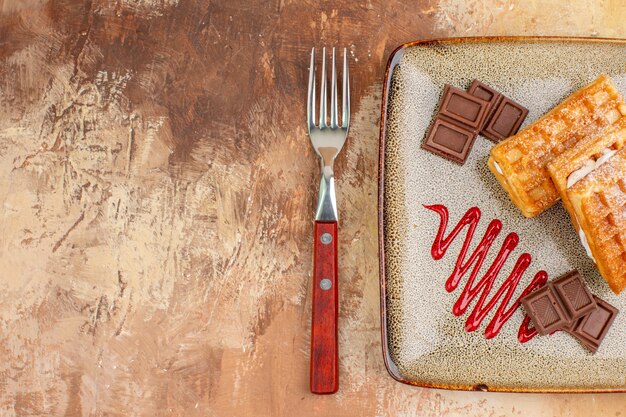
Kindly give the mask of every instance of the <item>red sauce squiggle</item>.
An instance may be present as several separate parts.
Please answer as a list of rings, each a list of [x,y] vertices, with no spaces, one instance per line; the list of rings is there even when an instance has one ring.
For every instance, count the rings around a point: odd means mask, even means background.
[[[502,222],[497,219],[491,221],[482,239],[472,253],[467,257],[468,250],[481,215],[480,209],[476,207],[470,208],[447,236],[445,234],[448,223],[448,209],[442,205],[425,205],[424,207],[437,213],[440,217],[440,225],[431,249],[432,259],[439,260],[444,256],[450,245],[463,229],[467,227],[466,236],[453,271],[444,284],[446,289],[450,293],[457,288],[462,278],[470,271],[468,279],[458,299],[453,307],[453,314],[459,316],[465,313],[474,299],[478,296],[478,300],[465,322],[465,330],[469,332],[476,330],[488,314],[500,300],[502,300],[493,317],[485,329],[485,338],[494,338],[520,305],[520,299],[535,289],[544,285],[548,278],[546,271],[539,271],[517,299],[509,306],[510,301],[524,273],[532,261],[529,253],[521,254],[507,278],[487,302],[495,280],[509,256],[519,243],[519,236],[513,231],[506,236],[498,253],[493,262],[481,279],[476,282],[476,278],[493,243],[502,230]],[[530,326],[530,319],[527,315],[520,326],[517,339],[522,343],[529,341],[536,335],[536,330]]]

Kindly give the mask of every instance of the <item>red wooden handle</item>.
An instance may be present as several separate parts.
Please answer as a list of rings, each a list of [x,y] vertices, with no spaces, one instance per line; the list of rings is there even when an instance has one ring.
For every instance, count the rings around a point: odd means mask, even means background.
[[[337,274],[337,222],[315,222],[314,235],[314,262],[312,306],[311,347],[310,378],[310,389],[312,393],[321,394],[331,394],[336,392],[338,388],[338,354],[337,331],[338,303]]]

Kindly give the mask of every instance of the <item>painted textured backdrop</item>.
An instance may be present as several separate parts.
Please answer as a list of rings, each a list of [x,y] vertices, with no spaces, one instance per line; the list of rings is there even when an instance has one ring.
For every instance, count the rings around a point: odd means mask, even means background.
[[[589,6],[586,1],[455,1],[451,0],[410,2],[374,0],[360,2],[131,0],[108,1],[0,0],[0,381],[0,416],[88,416],[373,415],[589,415],[591,410],[617,416],[626,414],[626,395],[519,395],[436,391],[403,386],[388,378],[380,354],[376,212],[376,181],[379,102],[386,57],[399,44],[420,38],[490,34],[626,36],[626,8],[613,0]],[[340,214],[340,393],[331,397],[316,397],[308,394],[308,369],[312,216],[319,168],[304,129],[305,84],[310,46],[347,46],[350,55],[353,109],[351,136],[336,168]]]

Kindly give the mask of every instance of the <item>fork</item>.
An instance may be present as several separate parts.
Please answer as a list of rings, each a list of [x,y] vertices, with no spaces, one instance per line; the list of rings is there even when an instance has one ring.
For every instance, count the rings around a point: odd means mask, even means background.
[[[311,340],[310,391],[316,394],[332,394],[338,390],[338,349],[337,326],[338,308],[337,269],[337,243],[338,219],[334,183],[334,161],[344,144],[348,135],[350,112],[348,64],[345,47],[343,57],[342,110],[341,125],[338,118],[337,75],[335,64],[335,48],[332,49],[332,63],[330,113],[330,120],[327,119],[327,93],[326,48],[323,49],[319,112],[319,124],[316,125],[316,99],[315,48],[312,48],[310,61],[307,108],[307,122],[309,135],[312,145],[320,159],[322,171],[317,208],[315,214]]]

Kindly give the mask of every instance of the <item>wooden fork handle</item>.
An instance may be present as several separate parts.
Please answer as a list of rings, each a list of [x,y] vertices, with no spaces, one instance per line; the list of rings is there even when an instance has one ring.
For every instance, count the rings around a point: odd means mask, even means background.
[[[310,375],[310,389],[313,394],[332,394],[338,390],[338,352],[337,329],[338,307],[337,262],[337,222],[324,222],[316,221],[314,229],[314,263],[312,303],[311,350]]]

